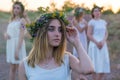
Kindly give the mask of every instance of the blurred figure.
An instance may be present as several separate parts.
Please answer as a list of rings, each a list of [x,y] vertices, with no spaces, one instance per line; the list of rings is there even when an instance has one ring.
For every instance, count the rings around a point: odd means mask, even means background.
[[[83,17],[84,17],[84,9],[83,8],[79,8],[79,7],[75,9],[75,13],[74,14],[75,16],[73,20],[73,25],[78,29],[81,43],[82,43],[82,45],[87,52],[87,34],[86,36],[87,30],[87,25],[88,27],[87,22]],[[76,57],[77,55],[75,54],[77,54],[74,48],[73,53]]]
[[[98,7],[94,7],[92,10],[91,15],[92,13],[92,18],[89,22],[88,25],[88,29],[87,34],[90,41],[89,44],[88,54],[90,57],[94,65],[95,71],[95,73],[93,75],[93,80],[103,80],[104,74],[106,73],[110,73],[110,65],[109,58],[109,54],[106,41],[107,41],[108,34],[107,29],[107,22],[105,20],[101,19],[101,9]]]
[[[26,13],[25,13],[23,4],[20,2],[14,2],[12,9],[12,16],[10,21],[8,25],[6,33],[5,32],[4,36],[7,41],[6,50],[7,62],[10,63],[10,69],[9,76],[9,80],[15,80],[16,73],[18,66],[18,65],[22,59],[26,57],[26,52],[25,45],[24,36],[26,32],[26,28],[25,27],[26,23],[29,23],[30,22],[28,18]]]
[[[79,7],[78,6],[75,10],[73,22],[73,26],[75,26],[79,32],[80,42],[81,40],[82,45],[86,52],[87,52],[87,37],[86,33],[87,29],[87,21],[83,18],[84,16],[84,9]],[[87,78],[81,74],[80,76],[79,74],[75,72],[71,73],[73,74],[73,79],[75,80],[82,80],[80,79],[84,80],[87,80]],[[73,56],[74,54],[77,58],[78,57],[77,53],[74,47],[73,49]],[[77,79],[77,78],[78,78],[79,79]]]

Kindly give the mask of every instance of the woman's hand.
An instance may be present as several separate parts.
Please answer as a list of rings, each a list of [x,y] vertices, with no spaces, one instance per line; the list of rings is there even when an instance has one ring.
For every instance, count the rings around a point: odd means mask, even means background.
[[[19,60],[19,54],[17,50],[15,52],[15,60]]]
[[[4,33],[4,36],[5,40],[11,39],[10,38],[10,36],[6,33]]]
[[[24,11],[23,15],[26,19],[28,17],[27,14],[27,13],[28,12]]]
[[[99,49],[101,49],[104,45],[105,41],[99,41],[101,42],[97,42],[96,44]]]
[[[80,40],[77,29],[74,27],[67,27],[67,40],[75,46],[80,42]]]

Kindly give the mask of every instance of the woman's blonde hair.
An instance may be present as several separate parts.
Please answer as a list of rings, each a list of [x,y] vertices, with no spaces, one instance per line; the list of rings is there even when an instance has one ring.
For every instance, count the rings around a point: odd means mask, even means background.
[[[28,65],[33,66],[31,67],[35,67],[35,64],[38,64],[46,59],[47,57],[46,58],[47,54],[45,53],[47,53],[49,49],[48,48],[48,37],[47,33],[48,27],[51,22],[53,19],[48,20],[48,23],[44,24],[37,32],[37,34],[34,40],[33,47],[31,50],[30,54],[29,54],[27,59]],[[53,54],[52,55],[55,60],[57,64],[61,65],[63,63],[63,59],[64,53],[66,49],[66,40],[65,35],[66,29],[64,24],[62,20],[61,19],[57,19],[59,20],[61,24],[62,30],[61,35],[62,33],[62,37],[61,40],[62,38],[60,45],[56,47],[54,47],[53,52]]]
[[[25,11],[24,6],[21,2],[17,1],[15,2],[14,3],[12,7],[12,11],[11,14],[12,14],[11,18],[11,22],[15,17],[14,12],[14,7],[15,5],[19,5],[21,9],[20,18],[24,18],[24,9]]]

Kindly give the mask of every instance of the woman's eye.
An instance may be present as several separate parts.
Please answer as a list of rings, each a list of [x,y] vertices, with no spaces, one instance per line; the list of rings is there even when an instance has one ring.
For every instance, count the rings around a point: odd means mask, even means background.
[[[52,31],[50,32],[54,31],[54,28],[48,28],[48,31]]]
[[[59,28],[58,31],[61,32],[62,32],[62,28]]]
[[[21,8],[17,7],[18,10]]]

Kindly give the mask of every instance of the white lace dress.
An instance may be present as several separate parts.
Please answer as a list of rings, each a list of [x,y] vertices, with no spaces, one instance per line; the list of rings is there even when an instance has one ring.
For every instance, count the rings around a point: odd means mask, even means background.
[[[22,59],[26,57],[25,41],[23,39],[23,41],[19,54],[19,60],[15,60],[15,51],[18,44],[19,36],[20,31],[21,23],[20,21],[13,21],[9,23],[7,29],[7,33],[10,37],[11,38],[7,40],[6,49],[6,54],[7,58],[6,58],[8,63],[16,64],[20,64],[19,63]]]

